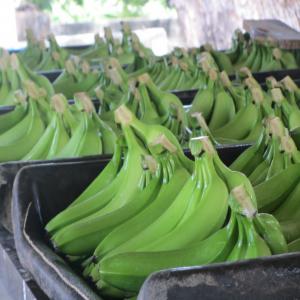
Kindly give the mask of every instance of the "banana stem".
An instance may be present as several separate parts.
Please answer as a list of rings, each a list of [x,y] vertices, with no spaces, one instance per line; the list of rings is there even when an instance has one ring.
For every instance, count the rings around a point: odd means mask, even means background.
[[[177,147],[172,143],[171,142],[164,134],[160,134],[155,140],[153,140],[149,146],[153,146],[160,145],[162,146],[171,153],[175,153],[177,151]]]

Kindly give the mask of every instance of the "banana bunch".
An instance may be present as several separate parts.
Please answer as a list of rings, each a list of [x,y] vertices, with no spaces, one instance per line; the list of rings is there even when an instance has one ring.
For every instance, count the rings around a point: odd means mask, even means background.
[[[150,48],[146,48],[141,42],[136,34],[131,32],[131,35],[129,40],[126,44],[128,44],[129,45],[125,47],[129,50],[134,54],[134,61],[131,65],[124,66],[127,73],[139,72],[140,70],[144,70],[144,72],[147,72],[152,64],[154,67],[157,62],[157,57],[155,56]],[[130,40],[131,42],[131,46],[129,46]],[[124,41],[123,44],[124,44],[126,43]],[[124,40],[124,35],[123,38]]]
[[[225,53],[229,58],[233,65],[234,64],[235,64],[239,58],[240,57],[240,53],[244,53],[244,48],[246,44],[246,40],[247,40],[250,38],[247,32],[244,35],[240,29],[236,29],[233,34],[232,37],[232,39],[231,48],[225,51]]]
[[[280,87],[285,97],[288,101],[291,104],[295,105],[296,104],[299,108],[300,102],[300,90],[298,86],[295,82],[290,76],[285,76],[280,82],[279,84],[277,81],[277,85],[273,87]]]
[[[115,121],[120,123],[124,137],[116,145],[114,156],[98,176],[74,202],[50,221],[46,227],[55,248],[82,269],[84,276],[92,278],[101,294],[118,298],[135,296],[147,276],[152,272],[170,267],[189,266],[224,261],[230,261],[286,252],[287,246],[279,224],[270,214],[257,214],[256,197],[250,182],[245,175],[227,168],[220,159],[210,141],[207,137],[195,138],[191,141],[191,150],[196,162],[190,161],[183,153],[175,136],[164,126],[147,124],[137,119],[126,105],[122,105],[115,110]]]
[[[255,195],[250,183],[244,175],[230,170],[222,163],[208,139],[204,137],[193,140],[192,152],[195,157],[195,168],[193,173],[185,182],[180,192],[172,200],[170,205],[153,220],[151,208],[160,197],[160,191],[155,201],[139,214],[115,229],[99,244],[93,255],[98,261],[91,271],[87,271],[102,293],[119,298],[132,296],[137,293],[145,278],[153,272],[163,269],[184,266],[191,266],[224,261],[233,261],[287,252],[287,245],[278,223],[275,218],[267,214],[257,214]],[[151,224],[147,218],[152,218]]]
[[[143,122],[150,124],[160,124],[170,129],[175,136],[179,139],[180,143],[185,144],[188,134],[186,130],[188,124],[185,110],[180,100],[173,94],[162,91],[156,86],[147,73],[137,76],[127,75],[121,67],[117,60],[111,58],[106,65],[106,75],[111,81],[104,86],[98,86],[96,90],[97,98],[101,99],[101,109],[100,116],[105,120],[112,122],[114,118],[113,110],[122,104],[126,104],[129,109]]]
[[[252,72],[272,71],[284,69],[293,69],[298,68],[297,62],[293,52],[286,50],[277,48],[272,40],[268,40],[268,41],[256,39],[251,39],[248,33],[243,34],[239,31],[236,31],[233,40],[232,48],[229,51],[225,52],[230,59],[235,69],[238,70],[242,67],[248,67]]]
[[[192,136],[197,136],[203,134],[209,135],[217,144],[228,144],[251,143],[255,142],[259,136],[262,129],[262,118],[264,114],[264,107],[268,105],[260,86],[252,85],[248,90],[242,85],[233,85],[230,81],[225,70],[219,74],[215,69],[211,68],[208,71],[208,81],[206,87],[198,91],[188,112],[189,121],[189,125],[192,131]]]
[[[138,117],[143,121],[150,124],[160,124],[164,126],[170,130],[178,139],[181,144],[185,144],[188,135],[187,130],[188,123],[187,118],[184,107],[178,97],[173,94],[166,92],[160,90],[151,79],[151,77],[146,73],[139,76],[138,79],[139,84],[138,89],[141,98],[140,105],[141,103],[140,109],[141,108],[137,114]]]
[[[27,29],[26,32],[27,48],[26,46],[25,50],[18,53],[19,58],[23,61],[28,68],[33,69],[38,65],[42,58],[43,52],[42,54],[43,50],[42,42],[38,41],[34,35],[33,31],[31,29]]]
[[[3,114],[0,115],[0,135],[5,132],[7,131],[23,119],[26,114],[28,107],[28,103],[26,100],[26,96],[22,93],[23,92],[19,90],[14,93],[14,107],[13,111]]]
[[[98,244],[122,219],[126,220],[136,210],[141,209],[145,204],[144,199],[140,199],[143,204],[139,201],[135,201],[135,195],[143,190],[143,185],[147,185],[147,182],[151,180],[152,174],[147,168],[143,159],[148,153],[135,137],[131,129],[123,128],[127,148],[123,151],[117,150],[114,155],[113,164],[108,164],[107,166],[95,181],[100,184],[92,184],[71,206],[62,212],[49,222],[46,228],[47,231],[52,234],[52,241],[56,248],[66,254],[75,256],[90,255],[94,250]],[[102,182],[99,178],[110,176],[110,181],[104,186]],[[125,154],[124,161],[121,162],[120,157],[121,153]],[[124,211],[124,216],[119,214],[119,210]],[[107,223],[102,222],[104,216],[107,220]],[[112,179],[112,172],[114,172],[114,176]],[[148,170],[144,171],[143,166]],[[128,217],[125,216],[127,210]]]
[[[170,63],[165,60],[161,62],[156,62],[149,66],[148,72],[155,84],[161,89],[165,91],[170,90],[184,90],[200,88],[204,86],[206,81],[206,77],[202,70],[196,65],[189,63],[189,64],[182,59],[179,59],[175,56],[171,56]]]
[[[50,96],[54,94],[53,88],[51,84],[47,78],[32,71],[20,60],[16,54],[10,54],[3,52],[0,58],[1,79],[0,96],[0,105],[13,105],[15,100],[14,94],[17,90],[21,90],[24,88],[23,85],[24,82],[30,80],[35,82],[38,88],[42,89]]]
[[[267,119],[266,118],[264,127],[260,137],[256,142],[244,152],[232,163],[231,168],[235,170],[240,171],[247,175],[252,184],[255,186],[271,178],[284,170],[291,165],[299,162],[299,152],[290,136],[288,135],[288,131],[284,126],[279,117],[271,117]]]
[[[80,53],[80,57],[85,60],[87,60],[92,63],[101,59],[108,56],[109,55],[107,46],[103,38],[100,37],[99,34],[95,34],[95,40],[94,44],[87,49],[83,51]]]
[[[206,54],[209,53],[214,61],[219,70],[224,71],[229,74],[229,75],[234,74],[234,68],[230,59],[226,54],[226,53],[220,51],[214,50],[212,46],[210,44],[206,44],[202,46],[202,47]]]
[[[134,92],[135,88],[136,80],[126,73],[122,68],[119,62],[116,58],[109,58],[104,65],[104,75],[101,80],[94,89],[93,91],[97,99],[100,101],[99,114],[103,119],[111,123],[114,123],[114,115],[113,111],[122,104],[126,104],[131,107],[134,112],[137,108],[138,102],[134,98]]]
[[[195,50],[190,55],[194,57],[200,56],[204,53],[210,53],[215,64],[220,71],[224,70],[229,74],[233,74],[242,67],[247,67],[253,72],[274,71],[284,69],[296,69],[298,66],[295,55],[292,51],[277,48],[273,40],[269,40],[251,39],[249,34],[247,32],[243,34],[240,30],[235,30],[232,40],[232,45],[230,49],[226,51],[220,51],[214,50],[210,44],[206,44]]]
[[[300,249],[295,246],[300,244],[296,240],[300,238],[300,232],[299,213],[300,209],[299,194],[299,189],[300,175],[299,171],[300,153],[293,140],[288,134],[288,130],[284,126],[279,117],[274,117],[267,120],[265,127],[258,141],[239,156],[230,167],[234,170],[242,172],[247,175],[254,187],[257,198],[258,207],[260,211],[265,212],[272,213],[280,223],[281,228],[287,241],[294,244],[290,251]]]
[[[295,83],[294,83],[290,77],[287,77],[282,80],[281,84],[278,83],[278,87],[271,89],[270,91],[272,99],[275,103],[277,114],[282,120],[284,124],[288,129],[295,142],[298,147],[300,146],[300,110],[298,104],[299,100],[299,89]]]
[[[49,48],[46,48],[45,45],[40,45],[42,48],[42,54],[39,63],[32,69],[35,71],[49,71],[53,70],[62,69],[64,68],[64,64],[69,55],[68,51],[60,47],[57,42],[53,34],[52,34],[48,36],[49,46]]]
[[[15,92],[16,105],[13,111],[0,116],[0,161],[25,160],[35,160],[59,158],[73,157],[91,155],[106,153],[113,153],[116,139],[116,134],[106,123],[99,118],[90,99],[85,94],[76,94],[76,104],[71,106],[63,95],[59,94],[53,96],[50,103],[47,92],[43,89],[39,88],[31,81],[28,80],[23,82],[24,89],[26,93],[19,91]]]
[[[134,55],[131,50],[131,31],[129,27],[124,28],[124,25],[122,29],[123,33],[123,37],[121,42],[120,40],[114,38],[110,27],[105,27],[104,29],[105,37],[108,49],[109,55],[110,57],[114,57],[118,59],[121,65],[129,65],[134,63],[134,59],[135,59]]]
[[[124,140],[120,139],[116,144],[113,158],[103,171],[78,199],[68,208],[48,223],[46,229],[50,234],[54,234],[52,238],[53,242],[57,248],[70,255],[79,255],[90,250],[81,250],[72,246],[73,240],[70,244],[63,240],[69,236],[62,233],[74,223],[94,214],[104,208],[103,212],[109,213],[126,205],[131,203],[132,197],[140,188],[144,189],[151,181],[155,176],[159,181],[163,172],[166,182],[172,175],[177,166],[182,170],[180,174],[189,174],[185,166],[192,167],[191,161],[185,157],[175,137],[168,130],[161,126],[157,125],[147,125],[136,119],[132,113],[124,106],[122,106],[115,111],[117,121],[121,123]],[[159,159],[162,170],[158,168],[158,164],[153,157],[159,155]],[[88,248],[94,250],[91,244],[82,247]],[[81,247],[81,243],[79,239],[76,244]],[[76,206],[86,206],[85,210]],[[117,221],[113,217],[110,221]],[[125,160],[120,160],[123,155]],[[126,185],[126,193],[123,192]],[[134,206],[138,205],[135,200]],[[140,143],[142,138],[144,143]],[[172,144],[173,140],[177,144]],[[93,240],[97,239],[96,235]]]
[[[88,96],[84,93],[78,93],[74,95],[75,105],[76,109],[75,114],[76,121],[69,122],[71,136],[69,140],[61,150],[56,157],[59,158],[76,157],[100,154],[111,154],[114,150],[117,137],[115,132],[107,123],[100,119],[100,118],[96,112],[93,104]]]
[[[21,159],[29,152],[42,136],[45,129],[45,125],[38,110],[37,100],[40,95],[37,89],[34,90],[28,90],[29,97],[26,103],[26,97],[20,92],[16,92],[16,97],[20,102],[13,111],[2,116],[1,115],[2,131],[0,135],[0,161],[2,162]]]
[[[94,97],[94,88],[101,83],[104,79],[102,73],[95,69],[92,70],[88,62],[84,60],[78,59],[74,59],[74,56],[72,59],[68,59],[65,63],[65,68],[63,72],[59,75],[53,83],[55,93],[60,93],[64,94],[67,99],[72,99],[75,93],[81,92],[85,92]]]

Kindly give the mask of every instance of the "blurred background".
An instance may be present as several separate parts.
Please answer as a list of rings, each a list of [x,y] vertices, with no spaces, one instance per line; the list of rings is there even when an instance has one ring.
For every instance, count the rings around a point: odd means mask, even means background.
[[[237,28],[242,28],[243,19],[275,18],[283,21],[295,29],[300,30],[300,0],[294,0],[160,0],[0,0],[0,14],[2,26],[0,28],[0,46],[7,48],[21,48],[25,46],[25,29],[30,27],[39,39],[45,38],[51,31],[55,34],[60,45],[64,46],[71,45],[81,45],[93,43],[95,33],[103,34],[103,27],[110,25],[117,37],[120,29],[119,21],[126,20],[137,33],[143,43],[147,46],[152,48],[156,55],[165,54],[175,46],[193,47],[209,42],[218,49],[224,49],[230,46],[232,32]]]

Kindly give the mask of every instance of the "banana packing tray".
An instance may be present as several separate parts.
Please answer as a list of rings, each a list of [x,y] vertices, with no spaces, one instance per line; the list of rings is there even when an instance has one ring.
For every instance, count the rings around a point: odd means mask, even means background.
[[[235,299],[299,299],[300,291],[300,253],[291,253],[268,257],[246,260],[240,262],[230,263],[222,263],[199,267],[190,267],[165,270],[150,275],[142,287],[137,300],[196,300]]]
[[[111,157],[111,155],[100,155],[96,156],[91,156],[82,158],[73,158],[61,159],[49,160],[27,161],[15,161],[0,163],[0,222],[11,234],[13,230],[12,225],[11,208],[12,190],[14,181],[17,174],[23,167],[36,165],[43,164],[56,164],[67,163],[86,162],[93,161],[98,163],[104,160],[109,160]]]
[[[108,159],[71,162],[58,163],[47,163],[35,165],[31,165],[23,168],[16,177],[13,189],[13,200],[12,215],[16,247],[18,255],[22,265],[31,273],[37,283],[48,296],[51,299],[63,300],[70,299],[75,300],[79,299],[92,300],[101,299],[93,289],[81,276],[77,271],[73,269],[58,255],[54,251],[50,245],[44,230],[44,226],[50,219],[69,205],[91,182],[108,163]],[[221,158],[229,165],[247,146],[237,146],[230,148],[219,148],[218,151]]]

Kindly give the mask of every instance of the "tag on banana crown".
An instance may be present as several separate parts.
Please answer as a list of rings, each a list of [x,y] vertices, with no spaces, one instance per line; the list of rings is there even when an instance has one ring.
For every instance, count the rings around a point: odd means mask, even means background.
[[[229,196],[229,204],[232,210],[247,217],[248,218],[252,218],[257,214],[257,210],[255,206],[254,206],[248,193],[244,185],[239,185],[232,189]]]

